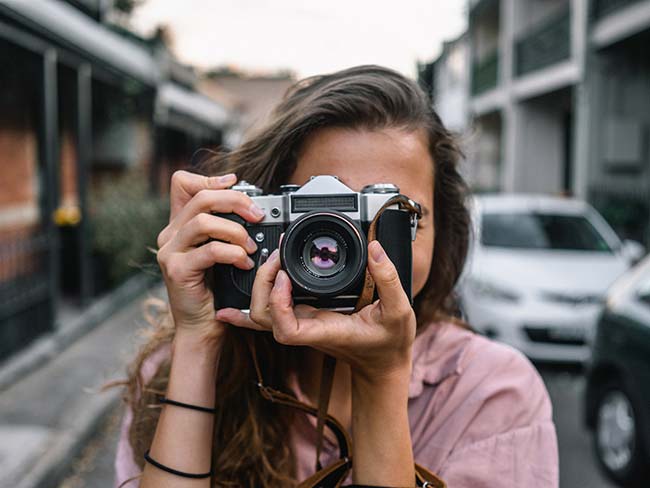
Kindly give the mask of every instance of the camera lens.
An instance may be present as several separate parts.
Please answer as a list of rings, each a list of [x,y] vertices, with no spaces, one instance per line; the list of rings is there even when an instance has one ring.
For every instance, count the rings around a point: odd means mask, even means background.
[[[345,265],[345,257],[346,253],[345,244],[341,236],[331,232],[328,234],[322,234],[315,236],[309,236],[306,240],[305,246],[303,247],[302,258],[303,263],[309,272],[313,273],[317,277],[325,277],[332,276],[339,272]]]
[[[353,293],[352,289],[362,278],[367,263],[365,235],[357,223],[341,212],[329,210],[307,212],[292,223],[286,230],[280,246],[280,254],[282,266],[288,274],[295,286],[310,295],[318,297],[335,296],[346,293]]]

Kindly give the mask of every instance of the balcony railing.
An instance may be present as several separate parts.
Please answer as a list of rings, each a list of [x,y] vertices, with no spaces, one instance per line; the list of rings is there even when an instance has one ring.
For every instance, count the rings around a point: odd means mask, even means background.
[[[499,8],[499,0],[471,0],[469,6],[469,11],[470,17],[475,17],[495,8]]]
[[[552,17],[526,35],[516,41],[515,52],[515,62],[514,71],[517,77],[551,65],[569,58],[571,51],[571,17],[569,8],[562,10],[559,14]]]
[[[616,11],[633,4],[640,2],[642,0],[594,0],[592,3],[592,12],[591,12],[593,20],[598,20]]]
[[[472,70],[472,94],[477,95],[496,87],[498,81],[499,61],[498,50],[495,50],[493,53],[487,56],[481,61],[474,63]]]

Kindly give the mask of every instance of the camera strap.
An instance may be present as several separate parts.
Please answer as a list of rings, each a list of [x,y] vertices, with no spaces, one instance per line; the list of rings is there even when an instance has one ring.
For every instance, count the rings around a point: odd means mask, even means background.
[[[409,211],[413,215],[418,219],[422,216],[421,206],[404,195],[398,194],[386,201],[380,208],[371,222],[368,230],[367,241],[370,242],[376,239],[377,225],[380,216],[387,208],[398,203],[401,209]],[[364,284],[361,292],[355,307],[355,312],[360,310],[371,303],[374,295],[375,287],[374,281],[367,267],[366,268],[364,278]]]
[[[347,432],[340,422],[327,413],[336,365],[336,359],[326,353],[323,358],[318,404],[317,408],[300,401],[295,397],[264,385],[260,367],[257,358],[253,336],[247,334],[247,342],[249,347],[258,381],[257,385],[262,396],[269,401],[294,408],[315,416],[317,420],[316,463],[316,473],[299,484],[297,488],[322,488],[339,487],[347,477],[352,467],[351,453],[351,441]],[[398,194],[386,201],[376,214],[370,224],[367,238],[368,242],[375,240],[377,223],[381,214],[389,207],[395,204],[421,218],[421,207],[404,195]],[[331,429],[336,437],[339,447],[339,460],[323,469],[320,460],[325,426]],[[415,466],[417,486],[425,486],[435,488],[446,488],[445,482],[428,470],[417,464]],[[373,298],[375,289],[375,283],[366,267],[363,287],[355,307],[355,312],[370,304]]]

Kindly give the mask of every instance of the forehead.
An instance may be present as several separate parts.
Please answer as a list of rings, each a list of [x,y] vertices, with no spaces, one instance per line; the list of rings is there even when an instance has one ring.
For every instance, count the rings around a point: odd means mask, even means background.
[[[325,128],[317,131],[306,140],[298,156],[297,167],[291,178],[291,183],[302,185],[312,176],[326,174],[338,176],[340,180],[355,191],[359,191],[366,185],[377,183],[392,183],[397,185],[402,193],[429,207],[433,197],[433,163],[427,147],[427,135],[422,131],[409,131],[393,128],[377,130],[338,128]]]

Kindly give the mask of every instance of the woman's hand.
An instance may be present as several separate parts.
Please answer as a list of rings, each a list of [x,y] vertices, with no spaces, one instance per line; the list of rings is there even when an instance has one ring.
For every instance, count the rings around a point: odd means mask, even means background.
[[[225,189],[236,183],[236,176],[232,174],[221,176],[207,177],[183,171],[178,171],[172,176],[170,194],[170,222],[158,236],[158,252],[157,257],[167,289],[172,313],[177,330],[177,335],[182,334],[208,341],[221,337],[224,325],[215,319],[212,291],[205,285],[205,271],[216,263],[231,264],[242,269],[252,269],[253,262],[248,255],[258,248],[243,226],[235,222],[216,216],[211,213],[235,213],[250,222],[257,222],[263,217],[263,213],[245,193]]]
[[[318,309],[304,305],[293,307],[290,281],[286,273],[281,269],[277,249],[258,270],[253,287],[250,315],[231,308],[218,310],[217,319],[242,327],[272,331],[276,340],[282,344],[310,346],[350,363],[352,384],[353,480],[356,484],[384,486],[412,486],[415,479],[414,465],[407,408],[412,346],[416,330],[415,314],[402,287],[397,271],[377,240],[368,245],[368,267],[377,287],[379,300],[350,315]]]
[[[368,245],[368,268],[376,284],[379,300],[350,315],[319,309],[305,305],[293,306],[291,292],[292,288],[288,275],[281,269],[277,249],[258,270],[253,287],[250,314],[246,314],[236,309],[227,308],[217,311],[217,319],[241,327],[272,331],[277,342],[289,345],[306,345],[320,350],[348,362],[356,373],[372,382],[396,375],[409,377],[411,364],[411,348],[416,332],[415,314],[403,289],[396,269],[377,240]]]

